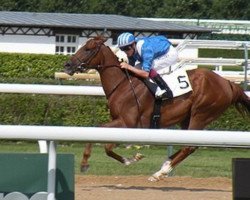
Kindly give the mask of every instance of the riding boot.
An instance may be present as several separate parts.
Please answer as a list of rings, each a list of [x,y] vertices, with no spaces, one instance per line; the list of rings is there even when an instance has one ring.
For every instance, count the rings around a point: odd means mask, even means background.
[[[171,99],[173,98],[173,94],[171,90],[167,84],[159,74],[158,74],[152,78],[151,79],[159,86],[161,90],[165,90],[166,92],[162,94],[162,96],[160,97],[165,98]]]

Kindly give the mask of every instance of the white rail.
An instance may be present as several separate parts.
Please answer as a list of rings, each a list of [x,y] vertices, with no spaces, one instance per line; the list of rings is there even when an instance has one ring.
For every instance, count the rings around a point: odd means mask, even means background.
[[[164,145],[168,144],[175,145],[207,146],[220,147],[250,147],[250,132],[230,131],[203,131],[191,130],[185,131],[181,130],[159,129],[143,129],[121,128],[108,128],[84,127],[44,126],[33,126],[11,125],[0,125],[0,139],[29,140],[71,141],[97,142],[106,143],[110,142],[121,143],[151,144],[160,145]]]
[[[247,53],[248,49],[250,46],[250,42],[246,41],[235,41],[215,40],[170,40],[173,44],[177,45],[176,49],[180,52],[181,52],[187,48],[198,49],[204,48],[209,49],[231,49],[244,50],[245,54],[244,59],[237,59],[231,58],[233,59],[221,58],[190,58],[192,59],[186,58],[182,58],[180,63],[177,63],[179,67],[187,65],[190,69],[190,65],[193,66],[203,65],[206,66],[244,66],[244,68],[242,68],[242,72],[246,71],[245,70],[249,71],[250,70],[249,66],[250,62],[248,59]],[[249,81],[247,79],[247,73],[240,82],[244,82],[246,88],[247,81],[249,85]],[[223,77],[223,70],[221,74]]]
[[[240,132],[232,131],[228,132],[220,131],[199,131],[189,130],[184,132],[183,130],[169,130],[157,129],[153,130],[145,129],[128,129],[114,128],[72,127],[39,126],[24,126],[4,125],[0,125],[0,139],[33,140],[50,140],[49,147],[48,172],[48,190],[47,200],[55,200],[56,160],[56,148],[54,142],[62,140],[69,141],[99,142],[107,143],[111,142],[118,143],[136,143],[160,145],[180,145],[201,146],[224,147],[239,147],[250,148],[250,132]]]
[[[182,51],[183,49],[187,47],[197,48],[220,49],[239,49],[243,50],[244,49],[244,45],[245,43],[247,47],[250,47],[250,42],[246,41],[236,41],[218,40],[182,40],[182,42],[179,41],[181,40],[173,40],[174,44],[176,44],[178,43],[177,49],[179,50],[177,51]]]
[[[99,96],[103,96],[105,95],[102,87],[92,86],[80,86],[52,85],[31,84],[30,84],[0,84],[0,92],[3,93],[15,93],[42,94],[66,95],[80,95]]]
[[[75,86],[55,85],[51,85],[31,84],[0,84],[0,93],[17,93],[38,94],[42,94],[63,95],[79,95],[100,96],[104,96],[105,94],[102,87],[98,86]],[[245,91],[245,92],[249,97],[250,95],[250,91]]]
[[[23,93],[32,94],[42,94],[63,95],[80,95],[99,96],[104,96],[105,94],[102,87],[98,86],[76,86],[56,85],[51,85],[31,84],[0,84],[0,93],[20,93],[25,94]],[[250,95],[250,91],[245,91],[245,92],[249,97]]]
[[[228,66],[243,66],[245,62],[245,60],[243,59],[236,59],[218,58],[183,58],[180,63],[180,65],[199,65],[216,66],[221,66],[219,65]],[[248,60],[248,64],[250,64],[250,60]],[[243,70],[243,67],[242,68]]]
[[[48,173],[48,190],[47,200],[55,200],[55,180],[56,158],[56,149],[54,141],[61,140],[74,141],[97,142],[135,143],[158,144],[166,144],[202,146],[234,147],[250,147],[250,136],[249,132],[233,132],[211,131],[207,131],[205,135],[203,131],[191,131],[185,132],[178,130],[158,130],[136,129],[101,128],[94,128],[90,127],[86,128],[76,127],[66,127],[44,126],[28,126],[6,125],[0,125],[0,139],[31,140],[45,140],[50,141],[49,146]],[[0,84],[0,92],[5,93],[51,94],[72,95],[92,95],[103,96],[104,94],[102,87],[90,86],[65,86],[20,84]]]

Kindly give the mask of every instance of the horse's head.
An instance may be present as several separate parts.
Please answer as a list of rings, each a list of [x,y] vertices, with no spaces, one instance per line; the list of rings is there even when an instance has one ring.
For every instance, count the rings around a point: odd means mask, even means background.
[[[87,41],[85,45],[84,45],[72,56],[71,56],[69,61],[65,63],[64,68],[64,72],[70,75],[73,75],[74,73],[83,72],[89,69],[94,68],[101,64],[100,50],[106,39],[100,36],[99,36],[97,37],[96,37]]]

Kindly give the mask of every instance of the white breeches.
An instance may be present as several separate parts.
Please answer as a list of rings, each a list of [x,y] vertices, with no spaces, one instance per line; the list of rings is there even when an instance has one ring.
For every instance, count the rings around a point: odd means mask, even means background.
[[[172,46],[170,46],[169,51],[165,54],[155,59],[154,60],[152,64],[152,68],[154,68],[157,72],[159,74],[168,74],[174,71],[177,67],[176,62],[177,64],[178,58],[178,53],[176,49]]]

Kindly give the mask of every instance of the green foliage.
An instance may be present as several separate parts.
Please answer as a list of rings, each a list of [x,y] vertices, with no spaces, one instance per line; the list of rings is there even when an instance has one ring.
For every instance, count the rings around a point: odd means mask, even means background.
[[[212,49],[214,50],[208,49],[199,49],[199,53],[198,57],[207,58],[235,58],[244,59],[244,51],[242,50],[232,50],[216,49]],[[250,51],[249,54],[250,56]]]
[[[109,121],[110,116],[106,104],[106,99],[103,97],[99,97],[71,96],[45,95],[11,94],[0,94],[0,124],[44,125],[73,126],[99,126],[99,125]],[[217,120],[210,124],[207,128],[215,130],[225,130],[246,131],[250,131],[250,126],[249,119],[243,118],[233,107]]]
[[[160,0],[156,1],[152,0],[126,0],[128,1],[120,0],[90,0],[92,1],[82,0],[77,1],[75,0],[42,0],[44,1],[36,0],[0,0],[0,10],[5,11],[18,11],[41,12],[82,13],[97,14],[95,13],[104,14],[116,14],[137,17],[152,17],[175,18],[187,18],[210,19],[235,19],[250,20],[250,2],[246,0],[171,0],[166,1]]]
[[[213,16],[216,20],[217,18],[222,19],[234,19],[249,20],[250,16],[249,7],[250,9],[250,2],[246,0],[214,0],[211,8],[212,10]]]
[[[57,72],[62,70],[63,69],[63,65],[68,58],[68,56],[58,55],[48,55],[26,54],[22,54],[4,53],[0,53],[0,77],[3,78],[9,78],[13,77],[18,78],[28,78],[26,77],[34,78],[32,77],[41,78],[54,78],[54,72]]]
[[[78,126],[98,126],[98,125],[109,121],[109,113],[107,109],[106,100],[103,96],[97,98],[80,96],[46,95],[14,94],[0,94],[0,124],[19,124],[42,125],[55,125]],[[63,68],[63,64],[68,58],[68,56],[48,55],[20,54],[14,54],[0,53],[0,81],[7,83],[28,83],[51,84],[59,84],[54,78],[54,72],[59,71]],[[235,109],[232,108],[224,115],[208,127],[209,129],[232,130],[250,130],[250,124],[237,113]],[[204,49],[199,51],[200,57],[203,57],[225,57],[242,58],[243,54],[243,51],[234,51],[208,50]],[[65,84],[80,85],[91,84],[85,81],[64,81]],[[90,83],[93,84],[99,84],[97,83]]]
[[[80,96],[69,96],[47,95],[36,95],[14,94],[0,94],[0,124],[4,124],[43,125],[51,125],[80,126],[96,126],[105,122],[109,121],[109,114],[106,108],[106,99],[103,97],[95,98]]]
[[[163,6],[160,6],[156,14],[157,14],[158,17],[173,18],[199,18],[197,19],[203,18],[208,19],[211,14],[212,10],[210,9],[206,9],[212,6],[212,1],[208,0],[170,0],[168,1],[164,1]]]
[[[208,39],[217,40],[225,40],[240,41],[249,41],[250,39],[250,35],[246,35],[234,34],[211,34],[211,35],[210,39],[208,36]]]
[[[220,118],[210,124],[207,128],[208,129],[217,130],[221,130],[240,131],[250,131],[250,118],[244,118],[237,112],[235,108],[232,107],[226,111]]]

